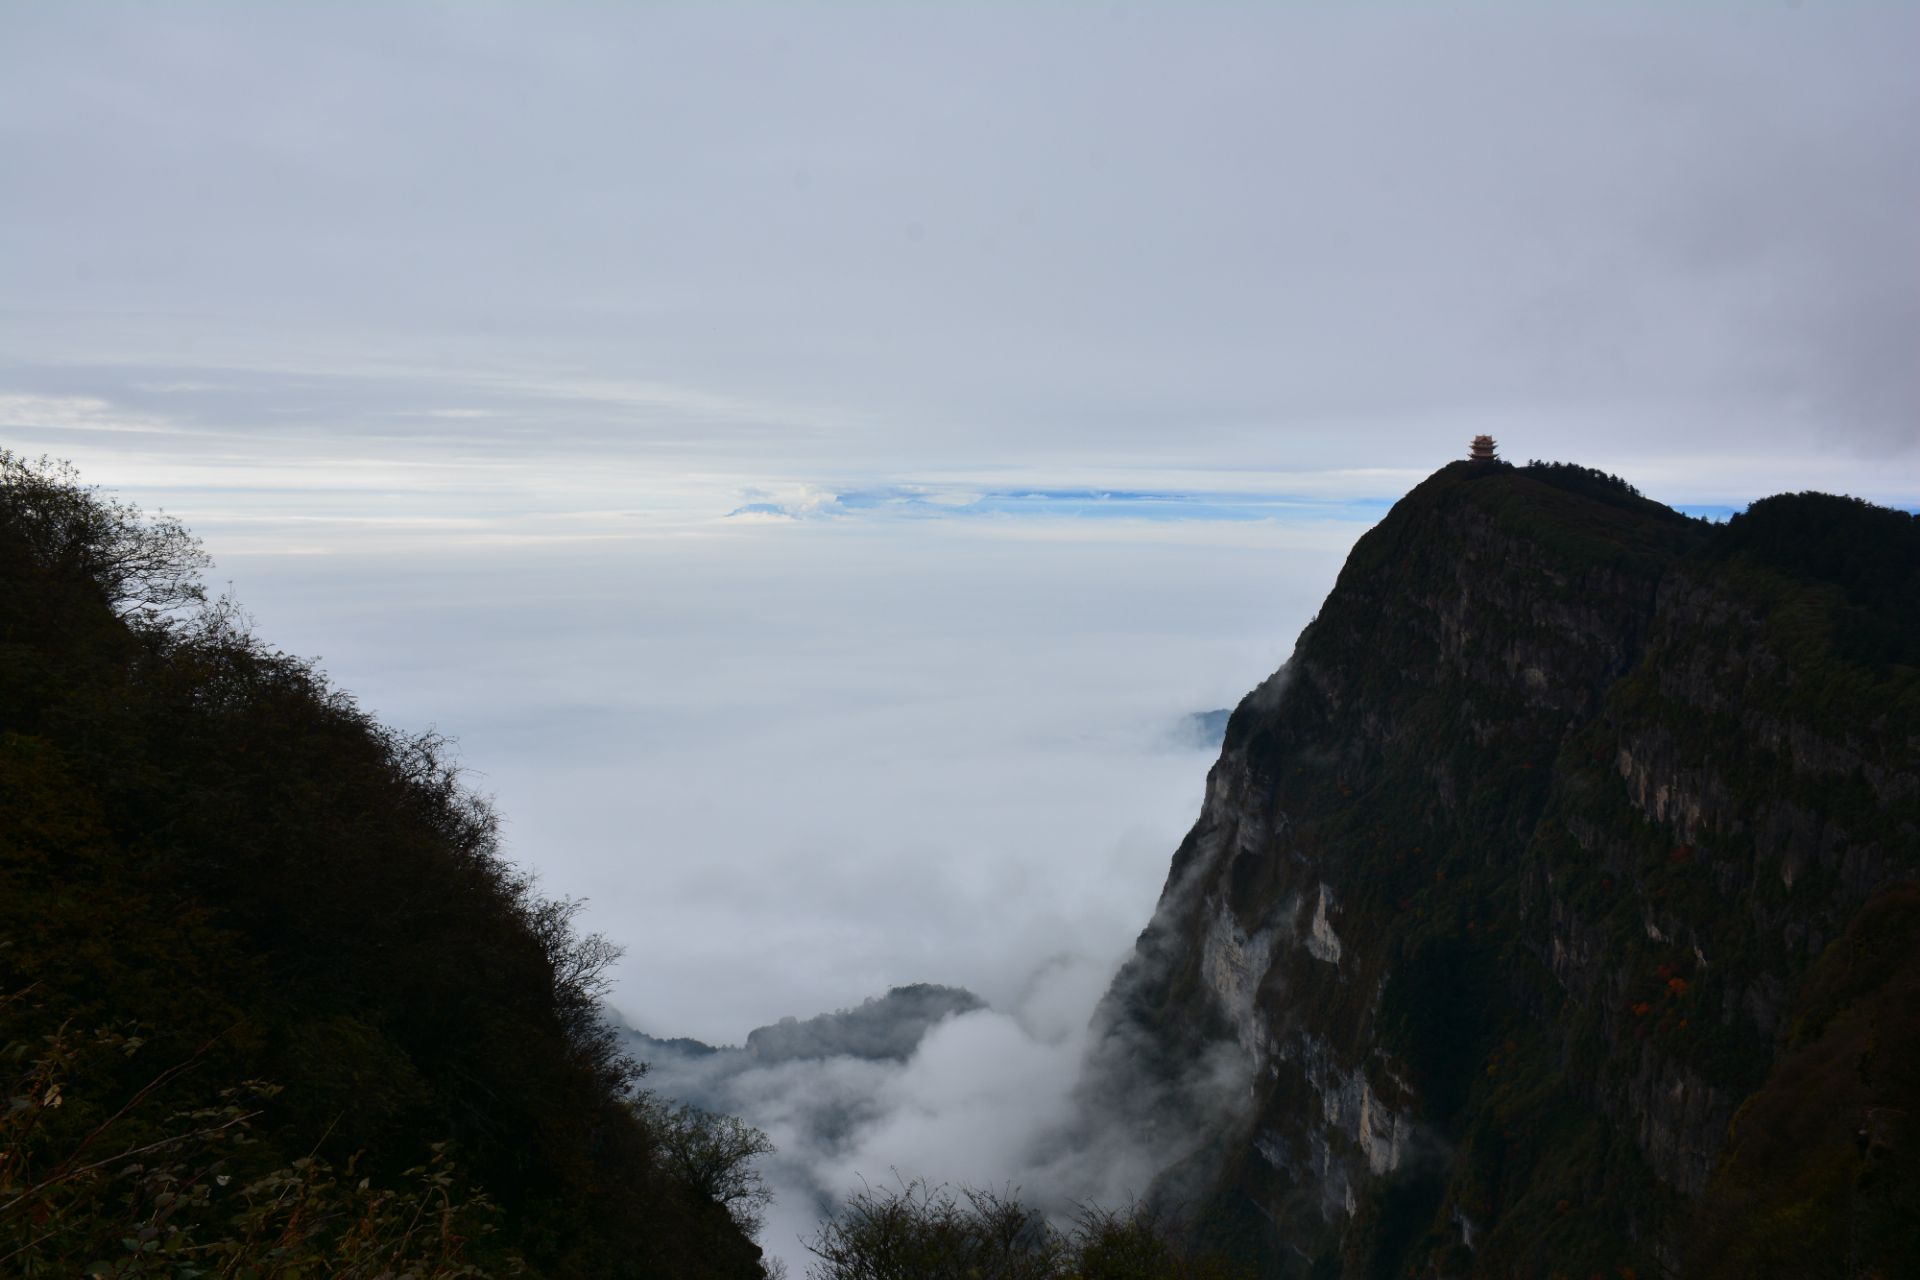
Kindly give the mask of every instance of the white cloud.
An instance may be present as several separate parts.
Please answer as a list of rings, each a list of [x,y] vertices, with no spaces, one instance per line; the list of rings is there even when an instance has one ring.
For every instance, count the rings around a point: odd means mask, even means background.
[[[1,11],[0,422],[6,448],[71,456],[91,479],[186,517],[271,641],[323,657],[340,682],[401,725],[449,728],[504,812],[512,850],[628,947],[619,1000],[648,1030],[730,1039],[771,1018],[838,1007],[916,977],[973,986],[1004,1011],[954,1023],[906,1070],[767,1077],[761,1103],[796,1126],[810,1096],[869,1108],[859,1145],[812,1153],[801,1173],[928,1159],[935,1177],[1020,1169],[1018,1126],[1053,1110],[1098,973],[1143,924],[1206,764],[1158,746],[1178,717],[1227,704],[1276,665],[1376,507],[1491,430],[1509,456],[1568,459],[1618,472],[1661,500],[1732,503],[1807,484],[1915,503],[1920,273],[1904,213],[1920,200],[1919,12],[1886,6],[1550,12],[1277,6],[407,7],[370,15],[314,5],[164,12],[78,3]],[[1173,495],[1210,519],[1065,515],[1007,497],[1020,489]]]
[[[22,393],[0,393],[0,427],[17,436],[32,433],[102,432],[123,434],[181,436],[206,434],[187,430],[159,416],[126,411],[99,397],[46,395]]]

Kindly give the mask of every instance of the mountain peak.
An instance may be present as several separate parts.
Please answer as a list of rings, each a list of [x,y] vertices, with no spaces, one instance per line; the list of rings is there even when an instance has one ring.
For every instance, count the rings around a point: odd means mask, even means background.
[[[1920,687],[1907,647],[1915,637],[1912,517],[1825,494],[1769,498],[1726,527],[1695,520],[1645,498],[1624,480],[1579,466],[1485,460],[1441,467],[1362,538],[1286,666],[1234,710],[1199,819],[1176,853],[1157,912],[1103,1005],[1091,1091],[1170,1139],[1160,1195],[1190,1197],[1198,1231],[1238,1248],[1272,1274],[1493,1274],[1738,1265],[1740,1234],[1799,1193],[1776,1159],[1735,1187],[1720,1164],[1736,1109],[1801,1087],[1779,1039],[1802,1013],[1820,954],[1866,919],[1897,934],[1914,915],[1874,906],[1920,873],[1920,788],[1911,747]],[[1835,1119],[1808,1139],[1863,1177],[1848,1123]],[[1833,1244],[1854,1212],[1832,1192],[1807,1219],[1812,1235]],[[1912,1107],[1911,1073],[1864,1090],[1860,1106]],[[1867,1251],[1899,1258],[1914,1228],[1884,1226]],[[1890,1010],[1874,987],[1858,999]]]

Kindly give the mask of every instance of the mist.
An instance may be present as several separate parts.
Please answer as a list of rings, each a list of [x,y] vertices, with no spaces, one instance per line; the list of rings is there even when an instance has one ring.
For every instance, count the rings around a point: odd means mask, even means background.
[[[907,990],[856,1008],[864,1034],[851,1044],[822,1033],[849,1020],[833,1016],[757,1030],[747,1049],[632,1040],[629,1048],[650,1065],[641,1086],[658,1096],[745,1118],[768,1134],[776,1148],[761,1168],[773,1196],[759,1240],[796,1275],[805,1273],[808,1243],[847,1195],[864,1187],[896,1189],[909,1181],[1010,1193],[1064,1225],[1087,1206],[1124,1207],[1157,1193],[1156,1176],[1191,1152],[1208,1126],[1232,1115],[1248,1095],[1244,1062],[1228,1052],[1210,1055],[1181,1079],[1155,1089],[1128,1073],[1127,1055],[1110,1044],[1088,1071],[1102,1026],[1095,1010],[1114,979],[1115,963],[1063,954],[1035,972],[1009,1009],[978,1007],[961,992],[942,993],[943,1015],[922,1021],[928,1002]],[[885,1026],[914,1046],[904,1057],[866,1045]],[[1162,1109],[1161,1123],[1133,1124],[1142,1105]],[[1170,1123],[1176,1115],[1201,1124]]]
[[[908,982],[964,986],[991,1006],[939,1022],[904,1062],[837,1057],[727,1066],[719,1077],[653,1053],[646,1088],[748,1119],[778,1147],[765,1169],[776,1195],[761,1242],[804,1275],[801,1241],[848,1190],[899,1176],[1020,1188],[1052,1208],[1143,1195],[1163,1152],[1124,1145],[1088,1149],[1075,1096],[1095,1005],[1154,908],[1172,850],[1197,813],[1215,746],[1192,725],[1193,714],[1232,704],[1273,667],[1310,616],[1373,508],[1322,508],[1294,521],[851,525],[770,522],[654,541],[417,550],[411,555],[220,553],[217,571],[268,638],[294,638],[365,705],[401,726],[435,726],[456,738],[470,785],[490,795],[504,819],[507,854],[540,875],[544,890],[588,900],[582,923],[624,947],[609,1003],[629,1025],[655,1036],[741,1046],[753,1028],[850,1007]]]
[[[1094,1005],[1152,914],[1174,849],[1199,810],[1210,753],[1194,718],[1230,706],[1280,666],[1359,535],[1414,483],[1490,431],[1510,459],[1567,459],[1621,474],[1656,500],[1721,516],[1768,492],[1813,487],[1910,507],[1920,502],[1920,265],[1909,224],[1920,199],[1920,12],[1911,7],[1794,5],[1560,10],[1151,4],[995,6],[104,6],[0,5],[0,447],[73,459],[89,480],[186,520],[264,639],[311,659],[384,721],[455,738],[468,785],[493,798],[511,857],[621,949],[610,1004],[642,1033],[739,1046],[754,1028],[847,1008],[906,983],[951,984],[987,1003],[936,1022],[905,1059],[800,1058],[693,1076],[662,1060],[650,1082],[737,1110],[778,1144],[767,1244],[783,1256],[848,1186],[904,1174],[1111,1200],[1136,1193],[1167,1150],[1097,1149],[1073,1125]]]

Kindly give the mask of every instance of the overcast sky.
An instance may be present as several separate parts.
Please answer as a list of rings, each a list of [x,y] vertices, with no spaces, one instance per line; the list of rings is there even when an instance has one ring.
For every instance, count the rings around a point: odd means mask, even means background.
[[[1356,536],[1416,480],[1490,430],[1510,456],[1568,459],[1620,472],[1657,498],[1711,510],[1806,486],[1920,504],[1920,6],[1908,4],[1530,5],[115,5],[0,2],[0,446],[73,458],[91,478],[188,518],[269,637],[324,664],[371,707],[405,726],[447,728],[506,814],[512,849],[628,948],[618,1001],[647,1030],[736,1041],[757,1022],[853,1003],[898,981],[964,983],[1008,1008],[1052,955],[1109,963],[1144,922],[1208,761],[1164,740],[1183,714],[1230,703],[1283,659]]]
[[[1674,499],[1738,499],[1804,481],[1912,498],[1920,320],[1918,6],[1857,4],[1649,6],[1157,5],[8,5],[0,9],[0,345],[15,437],[68,439],[117,417],[198,438],[88,438],[101,453],[267,467],[457,461],[617,468],[639,506],[708,474],[821,485],[1006,473],[1046,481],[1361,468],[1424,473],[1485,425],[1520,452],[1612,465]],[[1393,497],[1397,478],[1357,487]]]

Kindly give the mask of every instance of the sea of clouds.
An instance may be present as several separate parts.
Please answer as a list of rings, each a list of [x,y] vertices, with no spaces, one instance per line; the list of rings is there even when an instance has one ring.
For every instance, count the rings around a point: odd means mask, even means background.
[[[850,1007],[906,983],[964,986],[986,1004],[936,1022],[905,1059],[834,1055],[756,1062],[739,1053],[716,1072],[652,1053],[651,1089],[745,1117],[776,1144],[765,1172],[776,1194],[762,1242],[803,1275],[805,1238],[848,1190],[909,1177],[1023,1190],[1054,1208],[1140,1194],[1164,1153],[1132,1149],[1120,1133],[1090,1144],[1075,1097],[1094,1007],[1155,907],[1175,845],[1197,814],[1214,743],[1192,715],[1232,704],[1283,658],[1366,520],[1319,515],[1295,523],[1083,524],[754,525],[668,539],[364,553],[345,542],[324,556],[258,551],[223,557],[220,567],[264,634],[310,654],[387,720],[455,735],[473,785],[495,797],[511,857],[538,872],[546,892],[588,899],[584,923],[625,948],[610,1003],[628,1024],[650,1035],[741,1046],[754,1028]]]

